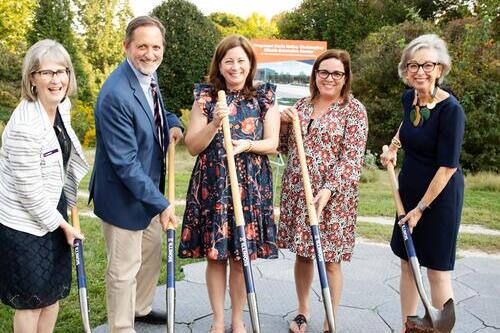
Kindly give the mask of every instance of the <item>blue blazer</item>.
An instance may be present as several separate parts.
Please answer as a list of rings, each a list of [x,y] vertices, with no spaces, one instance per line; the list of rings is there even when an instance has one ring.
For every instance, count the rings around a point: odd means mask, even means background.
[[[129,63],[125,60],[108,78],[100,91],[94,112],[96,133],[96,149],[94,166],[89,187],[90,196],[89,201],[94,200],[94,213],[104,221],[119,227],[131,230],[142,230],[147,228],[152,218],[170,205],[164,195],[164,160],[154,122],[153,112]],[[160,92],[160,99],[164,124],[164,134],[165,150],[169,142],[169,127],[182,127],[178,118],[166,110]]]

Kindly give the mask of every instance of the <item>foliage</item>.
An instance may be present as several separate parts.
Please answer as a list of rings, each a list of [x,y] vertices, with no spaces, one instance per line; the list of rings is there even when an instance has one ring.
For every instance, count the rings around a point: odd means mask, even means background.
[[[500,178],[497,173],[487,172],[479,172],[479,173],[467,175],[466,179],[465,184],[468,189],[475,190],[485,191],[500,192]]]
[[[250,15],[246,20],[238,16],[232,14],[216,12],[209,15],[208,18],[212,21],[219,32],[222,36],[226,36],[234,34],[240,34],[248,38],[259,38],[263,39],[268,38],[275,38],[278,34],[278,30],[275,20],[270,21],[264,16],[255,12]]]
[[[360,99],[367,109],[370,127],[367,145],[367,149],[376,152],[380,152],[383,145],[388,144],[395,133],[401,121],[402,111],[400,98],[405,85],[399,80],[397,68],[403,48],[409,41],[422,34],[437,31],[433,24],[422,22],[406,22],[398,25],[383,27],[380,31],[369,35],[360,45],[353,59],[353,69],[354,73],[353,94]]]
[[[24,48],[19,45],[23,43],[24,39],[32,17],[32,12],[35,6],[35,0],[25,0],[21,1],[17,0],[2,0],[0,3],[0,46],[2,46],[10,52],[17,53]]]
[[[191,110],[189,109],[181,109],[180,111],[181,117],[180,115],[180,119],[185,129],[187,129],[189,125],[190,113]]]
[[[9,110],[8,114],[10,118],[10,113],[16,106],[19,102],[20,98],[20,81],[4,81],[0,80],[0,105],[6,106]],[[0,114],[0,119],[1,121],[4,115]]]
[[[351,51],[371,32],[376,31],[385,25],[390,25],[403,22],[409,10],[402,0],[392,1],[388,0],[370,1],[354,1],[346,0],[332,1],[304,0],[298,8],[291,12],[283,14],[278,22],[280,37],[286,39],[300,39],[321,40],[328,41],[328,48],[340,48]]]
[[[126,24],[132,18],[132,13],[127,0],[74,0],[78,10],[78,21],[83,29],[83,40],[82,51],[89,62],[94,72],[95,78],[94,78],[96,87],[99,88],[104,82],[108,76],[123,59],[123,42],[125,34]]]
[[[226,36],[234,34],[241,34],[242,28],[246,22],[241,17],[227,13],[215,12],[207,16],[214,24],[219,33],[223,36]]]
[[[166,34],[166,48],[162,65],[158,69],[159,82],[168,109],[178,114],[180,109],[191,107],[193,101],[192,88],[193,83],[202,81],[208,70],[211,58],[220,36],[212,22],[207,18],[192,4],[184,0],[170,0],[153,9],[152,15],[157,17],[167,29]]]
[[[474,172],[481,170],[500,171],[500,150],[498,146],[500,139],[500,125],[498,121],[500,114],[499,106],[500,96],[500,74],[498,70],[498,56],[500,52],[500,48],[496,39],[491,21],[486,18],[472,18],[450,22],[445,29],[446,38],[451,44],[450,53],[454,62],[449,81],[450,86],[459,99],[465,111],[467,119],[463,146],[462,161],[463,167]]]
[[[52,39],[57,41],[63,45],[70,55],[73,64],[78,85],[79,98],[87,101],[91,101],[93,96],[92,89],[92,84],[89,82],[90,70],[85,71],[85,60],[82,55],[77,46],[77,39],[72,29],[73,17],[70,0],[43,0],[38,2],[38,6],[35,10],[35,15],[32,26],[27,35],[27,42],[31,45],[43,39]]]
[[[85,147],[87,147],[95,145],[95,137],[93,142],[86,142],[85,140],[90,134],[89,133],[95,132],[93,116],[93,109],[91,104],[77,100],[76,101],[73,106],[73,109],[71,115],[71,123],[74,130],[80,142],[82,142]]]

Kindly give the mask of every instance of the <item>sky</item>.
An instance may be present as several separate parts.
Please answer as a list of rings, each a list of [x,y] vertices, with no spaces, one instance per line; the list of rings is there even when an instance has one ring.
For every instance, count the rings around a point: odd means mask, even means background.
[[[233,14],[245,18],[249,17],[254,11],[264,16],[270,20],[275,15],[283,11],[288,11],[293,9],[299,5],[303,0],[244,0],[240,1],[236,0],[187,0],[196,5],[204,15],[208,15],[213,12],[224,12]],[[129,0],[133,11],[136,16],[148,14],[152,9],[163,2],[163,0]]]

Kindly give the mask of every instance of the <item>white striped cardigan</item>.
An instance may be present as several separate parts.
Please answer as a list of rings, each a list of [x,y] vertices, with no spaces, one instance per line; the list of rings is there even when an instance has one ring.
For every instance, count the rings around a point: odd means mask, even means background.
[[[58,228],[63,218],[57,210],[57,206],[62,190],[64,190],[69,208],[76,205],[78,184],[88,171],[88,165],[86,161],[80,144],[75,133],[70,124],[70,112],[71,104],[68,97],[57,107],[72,144],[71,154],[65,175],[60,146],[47,114],[39,101],[31,102],[23,99],[14,111],[2,134],[2,146],[0,150],[0,223],[10,228],[38,236],[42,236]]]

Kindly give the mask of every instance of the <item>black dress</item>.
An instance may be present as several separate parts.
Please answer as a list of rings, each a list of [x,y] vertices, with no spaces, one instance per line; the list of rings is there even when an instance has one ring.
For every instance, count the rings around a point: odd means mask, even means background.
[[[424,212],[412,234],[418,260],[422,266],[437,270],[453,270],[455,259],[456,245],[463,203],[464,179],[459,164],[459,160],[464,131],[465,117],[462,107],[453,95],[438,103],[431,112],[430,118],[419,127],[414,127],[410,120],[410,113],[414,97],[414,90],[408,90],[403,95],[402,99],[404,110],[404,116],[400,132],[400,138],[405,154],[399,178],[400,193],[406,213],[414,209],[422,198],[438,169],[442,167],[458,168],[442,191]],[[391,245],[393,252],[402,259],[408,260],[399,226],[395,224],[392,236]]]
[[[41,237],[12,229],[0,224],[0,298],[3,303],[15,309],[34,309],[46,307],[53,304],[59,300],[68,296],[70,290],[72,266],[71,259],[71,248],[67,243],[63,230],[59,228]],[[60,144],[65,171],[71,152],[71,142],[58,111],[54,123],[54,130]],[[57,208],[63,217],[68,221],[66,200],[63,190]]]

